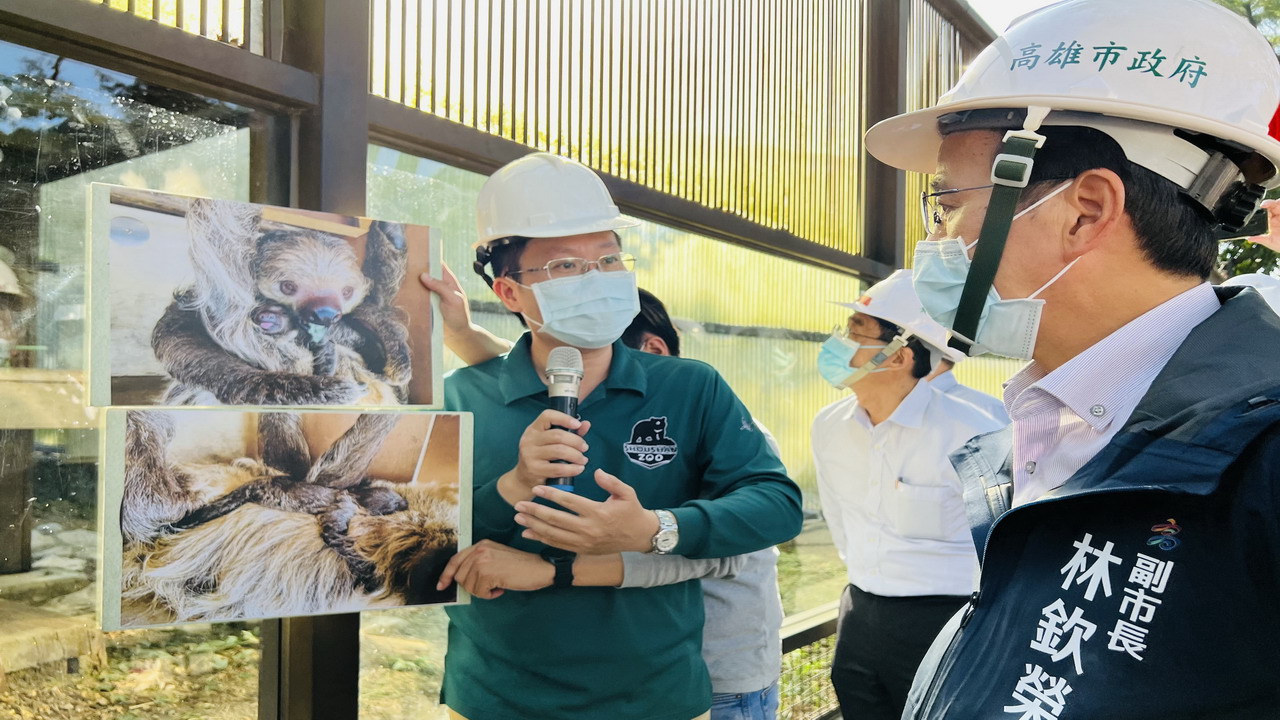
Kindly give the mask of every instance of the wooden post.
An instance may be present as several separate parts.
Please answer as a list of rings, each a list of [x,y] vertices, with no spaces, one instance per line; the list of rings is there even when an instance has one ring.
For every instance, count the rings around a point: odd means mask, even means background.
[[[34,432],[30,430],[0,430],[0,574],[25,572],[31,570],[31,512],[28,504],[33,492],[31,472]]]

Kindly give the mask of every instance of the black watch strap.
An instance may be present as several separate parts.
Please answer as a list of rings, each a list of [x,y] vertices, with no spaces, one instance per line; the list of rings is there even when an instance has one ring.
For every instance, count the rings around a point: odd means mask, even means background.
[[[546,548],[539,553],[542,558],[552,564],[555,570],[552,587],[559,588],[572,587],[574,578],[573,565],[577,554],[555,548]]]

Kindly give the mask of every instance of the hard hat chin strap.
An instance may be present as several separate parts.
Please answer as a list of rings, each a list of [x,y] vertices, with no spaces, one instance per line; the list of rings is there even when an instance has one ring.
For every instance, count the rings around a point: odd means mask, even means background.
[[[909,331],[896,336],[879,352],[873,358],[856,369],[844,382],[845,387],[850,387],[864,377],[877,369],[893,355],[907,345],[912,336]]]
[[[982,311],[996,275],[1022,192],[1029,183],[1036,152],[1047,139],[1037,131],[1051,109],[1032,105],[1028,110],[1022,129],[1007,131],[1000,149],[993,162],[991,172],[992,192],[958,307],[949,344],[967,354],[971,344],[964,338],[976,338]]]

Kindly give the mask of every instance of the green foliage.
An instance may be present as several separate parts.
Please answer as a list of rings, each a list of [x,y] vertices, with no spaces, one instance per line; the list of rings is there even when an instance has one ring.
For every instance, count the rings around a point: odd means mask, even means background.
[[[1217,4],[1231,10],[1244,18],[1266,36],[1274,47],[1280,47],[1280,0],[1214,0]]]
[[[1242,237],[1224,241],[1220,246],[1219,261],[1221,269],[1226,277],[1255,272],[1270,273],[1280,268],[1280,255],[1262,246],[1243,240],[1244,236],[1263,234],[1267,231],[1265,213],[1259,212],[1241,233]],[[1213,0],[1218,4],[1243,17],[1266,37],[1280,56],[1280,0]],[[1276,190],[1268,193],[1267,198],[1274,198],[1280,195]]]
[[[1248,273],[1272,273],[1280,268],[1280,254],[1264,246],[1250,242],[1244,238],[1256,235],[1265,235],[1268,231],[1267,212],[1259,210],[1239,233],[1239,237],[1224,240],[1219,247],[1219,267],[1226,278]],[[1267,198],[1272,199],[1280,197],[1280,188],[1267,192]]]
[[[1248,273],[1274,273],[1280,266],[1280,255],[1264,246],[1249,242],[1243,239],[1235,239],[1223,243],[1220,247],[1219,261],[1225,278]]]

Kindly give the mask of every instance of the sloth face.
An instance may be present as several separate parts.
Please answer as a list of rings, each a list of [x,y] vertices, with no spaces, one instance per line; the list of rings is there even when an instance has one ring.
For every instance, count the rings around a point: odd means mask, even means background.
[[[360,304],[368,293],[370,282],[360,268],[355,252],[349,243],[335,236],[323,233],[294,231],[273,231],[263,235],[258,244],[257,263],[257,289],[261,296],[289,309],[304,323],[314,328],[327,329]]]

